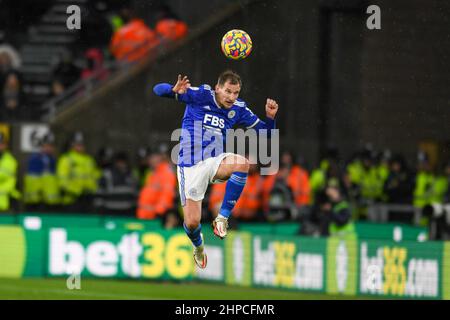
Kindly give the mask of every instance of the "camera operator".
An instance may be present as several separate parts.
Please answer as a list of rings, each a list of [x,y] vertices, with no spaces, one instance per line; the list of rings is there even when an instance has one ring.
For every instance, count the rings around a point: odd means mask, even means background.
[[[347,202],[343,197],[338,187],[330,186],[318,192],[315,197],[316,202],[308,219],[303,221],[300,233],[303,235],[324,236],[332,236],[353,234],[355,231],[350,208]]]

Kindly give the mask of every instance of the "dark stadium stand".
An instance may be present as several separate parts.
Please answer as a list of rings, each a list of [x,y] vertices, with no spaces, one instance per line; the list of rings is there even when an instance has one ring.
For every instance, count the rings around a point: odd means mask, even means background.
[[[88,0],[77,0],[73,1],[60,0],[54,2],[47,11],[36,24],[30,26],[28,30],[28,37],[21,49],[21,53],[23,60],[23,64],[21,71],[23,75],[24,85],[24,90],[28,98],[28,105],[30,112],[30,118],[37,119],[40,115],[39,109],[43,102],[47,100],[51,94],[51,85],[53,69],[60,59],[61,54],[71,51],[78,38],[78,30],[68,30],[66,26],[67,15],[66,10],[67,6],[74,4],[79,5],[83,11]]]

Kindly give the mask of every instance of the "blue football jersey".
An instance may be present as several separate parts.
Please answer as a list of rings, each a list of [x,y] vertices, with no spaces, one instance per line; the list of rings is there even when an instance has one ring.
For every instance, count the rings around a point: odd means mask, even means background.
[[[226,130],[238,126],[246,128],[265,129],[269,130],[275,128],[275,121],[269,119],[267,124],[258,118],[247,106],[243,100],[237,99],[231,108],[223,108],[218,105],[215,98],[215,93],[209,85],[204,84],[198,87],[190,87],[185,94],[173,94],[175,99],[186,104],[184,115],[182,121],[182,133],[180,139],[180,148],[178,160],[178,165],[188,167],[196,164],[201,161],[211,157],[217,156],[221,153],[225,152]],[[217,148],[219,144],[223,147],[221,149]]]

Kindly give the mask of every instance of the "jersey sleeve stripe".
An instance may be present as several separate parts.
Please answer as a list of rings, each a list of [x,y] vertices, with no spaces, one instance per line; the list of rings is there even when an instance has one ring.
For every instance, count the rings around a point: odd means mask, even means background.
[[[253,128],[260,120],[258,118],[251,126],[247,127],[247,129]]]

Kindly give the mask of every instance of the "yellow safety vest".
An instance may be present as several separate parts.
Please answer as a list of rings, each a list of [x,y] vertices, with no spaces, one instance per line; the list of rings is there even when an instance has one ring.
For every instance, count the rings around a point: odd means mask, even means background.
[[[19,199],[21,195],[16,188],[17,176],[16,178],[18,164],[16,160],[12,154],[8,151],[4,151],[0,159],[0,211],[10,210],[10,197],[14,198]]]
[[[97,189],[98,173],[95,161],[91,156],[71,150],[60,157],[57,166],[57,175],[60,188],[64,192],[62,202],[64,204],[70,204],[75,202],[78,197],[84,193],[94,193]]]

